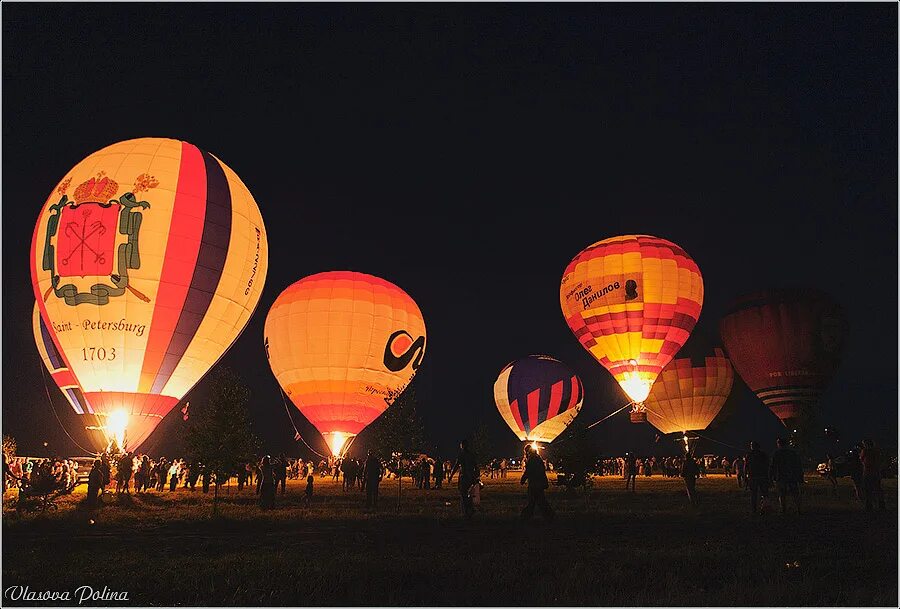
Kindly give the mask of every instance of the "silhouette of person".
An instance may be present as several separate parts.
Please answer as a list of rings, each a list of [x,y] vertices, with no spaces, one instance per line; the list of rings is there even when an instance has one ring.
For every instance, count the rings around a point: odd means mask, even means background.
[[[536,506],[540,508],[543,519],[549,522],[553,520],[555,515],[545,496],[545,491],[549,485],[546,474],[544,461],[537,452],[530,445],[526,445],[526,461],[520,484],[528,484],[527,493],[528,503],[521,513],[522,520],[531,521]]]
[[[799,486],[803,481],[802,465],[798,454],[790,448],[787,441],[779,437],[776,442],[777,448],[772,457],[770,467],[770,479],[775,482],[782,513],[786,512],[786,498],[788,494],[794,499],[799,515],[800,511],[800,491]]]

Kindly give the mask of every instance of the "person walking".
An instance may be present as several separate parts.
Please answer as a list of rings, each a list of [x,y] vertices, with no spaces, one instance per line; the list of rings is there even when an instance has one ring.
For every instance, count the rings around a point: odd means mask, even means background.
[[[471,519],[475,510],[470,491],[472,486],[477,483],[478,477],[478,470],[477,459],[474,453],[470,450],[468,440],[462,440],[459,445],[459,451],[457,459],[451,470],[450,474],[448,478],[448,482],[452,482],[453,476],[459,470],[458,486],[461,502],[461,510],[467,519]]]
[[[384,475],[384,469],[380,460],[373,451],[369,450],[364,467],[364,471],[366,498],[366,509],[377,509],[377,505],[380,483]]]
[[[685,456],[681,466],[680,475],[684,481],[689,501],[693,506],[696,502],[696,489],[695,491],[696,480],[699,474],[699,468],[692,455],[688,453]]]
[[[101,459],[96,459],[93,464],[91,471],[89,472],[86,505],[89,510],[95,510],[99,505],[99,499],[103,486],[103,465]]]
[[[800,485],[803,481],[802,463],[798,454],[790,448],[786,439],[778,438],[776,442],[777,447],[772,456],[770,467],[770,478],[775,484],[779,499],[782,514],[786,513],[786,499],[789,494],[796,504],[798,515],[800,512]]]
[[[440,459],[436,459],[433,467],[434,475],[434,489],[441,489],[444,477],[444,470]]]
[[[527,493],[528,503],[521,513],[522,519],[527,522],[532,519],[535,507],[539,507],[543,519],[549,523],[553,520],[555,515],[545,496],[545,491],[549,486],[544,461],[537,452],[530,445],[526,445],[526,461],[520,482],[521,486],[528,483]]]
[[[870,512],[872,509],[873,498],[877,498],[879,509],[883,511],[886,509],[884,496],[881,484],[882,468],[882,455],[880,450],[876,447],[871,439],[866,439],[860,452],[859,457],[862,467],[862,475],[863,487],[865,495],[865,509]]]
[[[767,497],[768,499],[769,479],[769,459],[767,454],[760,450],[757,442],[751,440],[750,445],[750,450],[745,458],[745,473],[747,484],[750,490],[751,498],[751,507],[752,513],[756,514],[760,505],[760,499],[762,499],[762,508],[764,508]]]

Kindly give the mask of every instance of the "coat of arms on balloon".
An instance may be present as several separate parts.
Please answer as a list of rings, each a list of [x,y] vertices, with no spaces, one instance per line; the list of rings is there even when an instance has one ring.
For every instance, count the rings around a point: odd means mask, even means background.
[[[121,186],[102,171],[75,188],[71,200],[67,194],[72,178],[65,179],[56,190],[62,199],[50,206],[51,215],[48,219],[41,268],[51,273],[51,286],[44,294],[44,301],[53,293],[70,305],[89,304],[106,305],[111,297],[121,296],[128,289],[146,303],[150,301],[147,297],[130,284],[129,270],[140,268],[139,238],[143,211],[149,209],[151,204],[137,198],[142,192],[158,186],[158,180],[147,173],[136,177],[133,189],[116,198]],[[107,281],[97,281],[97,277],[106,277]]]

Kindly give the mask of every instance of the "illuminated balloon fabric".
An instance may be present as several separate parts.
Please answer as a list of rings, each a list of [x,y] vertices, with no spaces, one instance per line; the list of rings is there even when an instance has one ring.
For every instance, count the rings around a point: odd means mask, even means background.
[[[646,403],[647,421],[664,434],[704,430],[715,418],[722,408],[731,391],[733,383],[733,370],[722,349],[716,348],[706,354],[695,358],[685,356],[681,353],[664,368],[655,382]]]
[[[811,289],[783,289],[757,292],[735,299],[720,324],[721,338],[737,372],[755,394],[783,422],[810,413],[838,366],[848,327],[844,311],[825,294]]]
[[[33,310],[32,324],[34,336],[37,348],[42,360],[50,375],[76,413],[80,415],[93,413],[92,409],[85,399],[75,377],[67,367],[55,345],[40,315],[40,311],[36,303]]]
[[[677,245],[664,239],[645,235],[628,235],[605,239],[586,248],[571,261],[564,272],[560,289],[561,308],[568,325],[584,347],[611,373],[632,400],[639,403],[644,401],[660,371],[671,360],[688,338],[699,317],[703,301],[703,280],[697,264]]]
[[[113,144],[85,158],[67,173],[42,208],[33,234],[31,261],[33,287],[43,319],[63,361],[84,391],[84,398],[102,420],[127,413],[127,446],[134,450],[229,347],[244,328],[259,299],[267,271],[267,239],[260,212],[251,194],[233,171],[215,157],[184,141],[145,137]]]
[[[71,372],[66,366],[51,337],[41,317],[39,308],[36,303],[33,310],[32,326],[36,345],[40,356],[52,379],[77,415],[81,419],[83,427],[91,433],[86,434],[89,444],[98,452],[106,448],[108,441],[105,434],[101,428],[101,424],[90,405],[85,398],[81,389]]]
[[[513,362],[504,367],[494,385],[494,397],[498,410],[512,431],[523,441],[551,442],[565,429],[578,413],[582,405],[584,391],[580,379],[561,362],[548,356],[532,355]]]
[[[345,271],[332,271],[305,277],[284,290],[273,303],[265,322],[265,344],[272,371],[297,408],[322,433],[333,453],[338,454],[346,439],[357,434],[382,413],[410,381],[421,363],[426,347],[426,333],[423,317],[416,303],[402,289],[387,281],[367,274]]]

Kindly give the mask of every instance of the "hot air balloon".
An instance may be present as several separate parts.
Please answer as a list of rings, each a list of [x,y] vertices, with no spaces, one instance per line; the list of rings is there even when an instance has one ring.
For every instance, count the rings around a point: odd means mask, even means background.
[[[739,375],[763,403],[785,424],[792,427],[797,420],[812,416],[821,394],[837,369],[848,328],[846,317],[841,307],[825,294],[814,289],[773,289],[746,295],[735,300],[730,306],[720,325],[721,336],[725,347]]]
[[[265,322],[265,346],[271,369],[279,383],[297,408],[321,432],[333,455],[340,455],[350,439],[378,417],[408,385],[422,362],[426,345],[426,335],[423,317],[415,301],[399,287],[383,279],[358,272],[332,271],[308,276],[287,287],[273,303]]]
[[[632,422],[647,421],[642,405],[661,370],[675,355],[688,338],[699,317],[703,301],[703,280],[697,264],[676,244],[661,238],[645,235],[627,235],[605,239],[586,248],[571,261],[565,270],[560,286],[560,301],[563,314],[569,327],[585,348],[611,373],[634,404]]]
[[[267,271],[267,244],[265,228],[256,202],[236,174],[217,158],[191,144],[173,139],[143,138],[116,143],[88,156],[68,172],[42,207],[34,231],[31,253],[32,282],[42,320],[64,367],[68,369],[108,436],[124,434],[129,450],[136,450],[162,419],[226,351],[246,325],[259,299]]]
[[[688,432],[704,430],[709,426],[721,410],[731,391],[733,383],[733,369],[721,348],[705,348],[692,339],[661,372],[654,384],[645,404],[648,422],[664,434],[680,433],[683,438],[689,438]]]
[[[580,379],[562,362],[546,355],[532,355],[512,362],[504,367],[494,385],[494,399],[500,414],[513,432],[521,441],[549,443],[562,433],[579,412],[582,405],[584,392]]]

